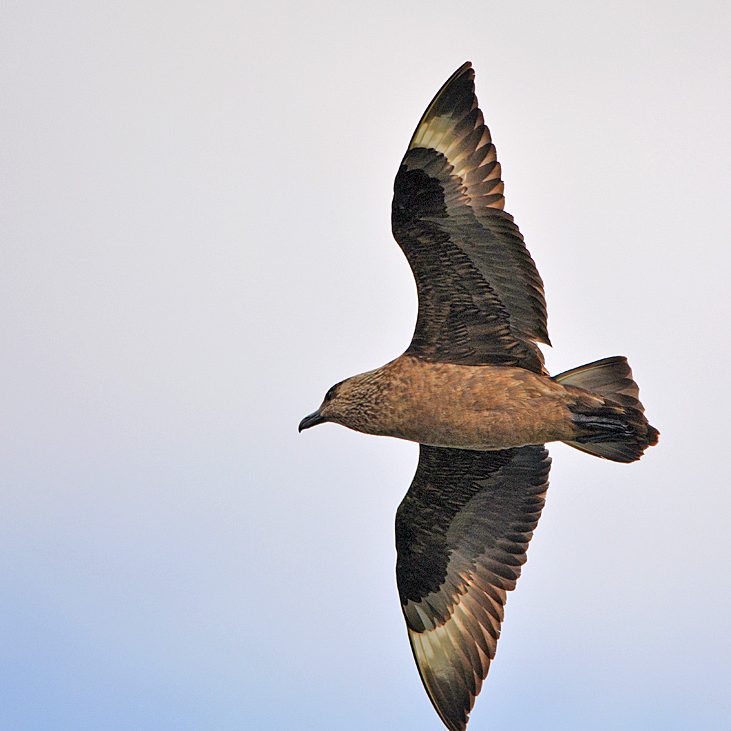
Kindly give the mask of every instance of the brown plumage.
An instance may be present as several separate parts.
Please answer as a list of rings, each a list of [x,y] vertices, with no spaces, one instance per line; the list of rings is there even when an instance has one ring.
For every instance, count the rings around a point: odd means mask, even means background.
[[[419,122],[395,179],[392,212],[392,232],[408,260],[416,281],[420,305],[413,340],[404,354],[385,366],[353,377],[331,387],[319,409],[301,421],[300,431],[328,420],[362,432],[411,440],[421,444],[417,473],[396,515],[397,581],[409,638],[421,679],[440,718],[451,731],[462,731],[495,653],[507,591],[513,590],[545,500],[550,462],[544,443],[559,440],[593,455],[620,462],[632,462],[657,441],[658,433],[647,421],[629,365],[624,357],[605,358],[550,378],[537,343],[549,344],[542,280],[511,216],[505,212],[500,163],[474,93],[474,72],[467,62],[442,87]]]

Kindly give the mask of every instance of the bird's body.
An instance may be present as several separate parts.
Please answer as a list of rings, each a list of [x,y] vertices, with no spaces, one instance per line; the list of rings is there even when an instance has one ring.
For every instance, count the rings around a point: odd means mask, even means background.
[[[543,284],[514,219],[505,212],[500,163],[474,93],[474,74],[468,62],[454,73],[427,108],[413,136],[395,179],[391,228],[410,265],[416,281],[419,309],[414,335],[406,353],[382,367],[347,379],[329,389],[320,408],[300,422],[300,431],[328,420],[365,433],[411,440],[420,444],[419,467],[396,515],[397,577],[400,599],[414,657],[427,693],[442,721],[452,731],[462,731],[496,650],[507,592],[514,589],[545,500],[550,462],[544,443],[561,441],[590,454],[619,462],[635,462],[659,435],[648,423],[628,363],[621,355],[597,361],[552,377],[547,373],[538,343],[549,344]]]
[[[344,387],[339,404],[342,413],[333,413],[330,420],[369,434],[396,437],[428,445],[476,450],[491,450],[557,441],[571,441],[583,433],[574,422],[571,405],[581,398],[601,404],[602,400],[587,392],[564,386],[545,375],[512,366],[466,365],[426,361],[410,355],[403,355],[384,366],[355,377]],[[328,416],[330,410],[326,404],[320,415]],[[353,403],[353,409],[342,408],[347,403]]]

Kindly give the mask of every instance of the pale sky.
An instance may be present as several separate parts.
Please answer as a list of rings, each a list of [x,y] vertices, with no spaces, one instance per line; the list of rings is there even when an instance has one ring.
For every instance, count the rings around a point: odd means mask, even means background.
[[[729,223],[731,12],[726,2],[401,3],[55,2],[5,2],[0,13],[0,205],[1,461],[0,509],[0,728],[18,730],[440,730],[411,657],[395,586],[393,516],[416,468],[417,446],[326,426],[298,435],[297,425],[335,381],[392,360],[408,346],[417,300],[410,270],[389,232],[392,180],[420,114],[444,80],[466,59],[476,67],[477,93],[502,163],[507,200],[545,281],[553,348],[545,351],[553,373],[608,355],[627,355],[661,443],[635,465],[611,464],[556,444],[547,504],[517,590],[509,596],[498,654],[472,716],[470,730],[727,729],[731,715],[731,645],[729,425]]]

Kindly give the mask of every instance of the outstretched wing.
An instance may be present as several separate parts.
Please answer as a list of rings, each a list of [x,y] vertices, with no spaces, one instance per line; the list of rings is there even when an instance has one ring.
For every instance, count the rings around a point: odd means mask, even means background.
[[[392,209],[392,231],[408,260],[416,280],[419,302],[416,328],[408,352],[427,360],[467,364],[495,364],[518,365],[541,373],[544,361],[536,342],[549,343],[543,284],[512,216],[505,212],[500,163],[474,92],[474,72],[467,62],[451,76],[429,105],[417,128],[395,179]]]
[[[419,464],[412,483],[396,514],[397,581],[412,650],[425,688],[441,719],[451,731],[462,731],[495,653],[507,591],[513,590],[526,558],[527,547],[543,508],[550,465],[548,451],[541,445],[494,451],[473,451],[421,445]]]

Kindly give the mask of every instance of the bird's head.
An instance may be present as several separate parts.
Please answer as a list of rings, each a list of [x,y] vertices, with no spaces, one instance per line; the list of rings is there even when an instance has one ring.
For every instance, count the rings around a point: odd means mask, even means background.
[[[326,393],[321,405],[316,411],[302,419],[299,425],[299,432],[325,422],[334,422],[361,431],[367,431],[368,417],[373,413],[374,398],[379,389],[377,380],[374,376],[374,371],[351,377],[332,386]]]

